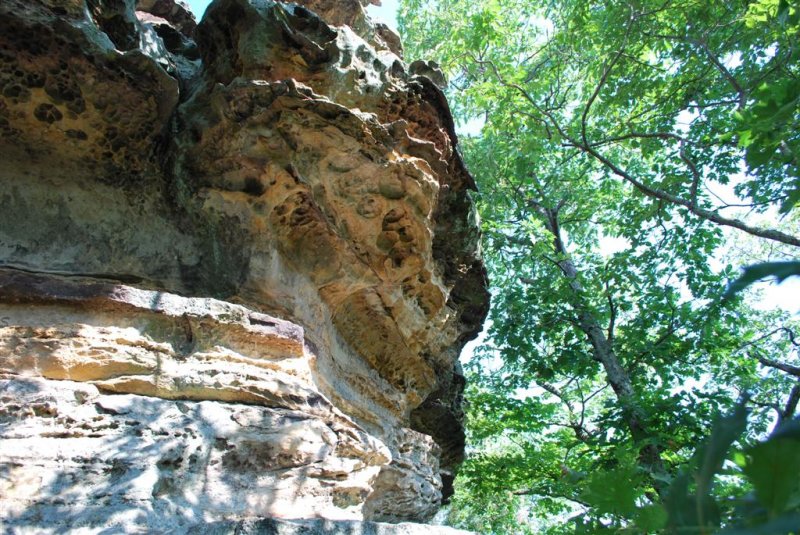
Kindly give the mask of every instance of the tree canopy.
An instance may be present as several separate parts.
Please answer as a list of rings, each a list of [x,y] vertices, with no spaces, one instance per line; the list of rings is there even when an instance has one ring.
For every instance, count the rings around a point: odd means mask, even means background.
[[[486,0],[403,0],[400,21],[410,59],[425,57],[439,62],[450,80],[449,94],[458,121],[481,129],[461,140],[465,157],[479,184],[485,251],[494,290],[487,340],[468,364],[470,456],[462,470],[450,522],[486,533],[545,532],[642,532],[711,533],[720,528],[764,529],[787,533],[800,526],[800,425],[793,423],[800,395],[800,321],[784,312],[757,307],[757,293],[739,291],[757,278],[797,276],[800,241],[800,132],[800,11],[784,0],[729,1],[709,0]],[[745,264],[756,264],[731,286]]]

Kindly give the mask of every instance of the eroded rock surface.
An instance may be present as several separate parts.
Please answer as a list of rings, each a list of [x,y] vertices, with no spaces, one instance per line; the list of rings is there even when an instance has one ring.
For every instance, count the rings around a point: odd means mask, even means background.
[[[420,62],[408,70],[397,35],[370,22],[362,2],[215,0],[198,25],[184,5],[172,0],[8,0],[0,4],[0,491],[0,522],[12,529],[158,529],[166,524],[183,531],[226,519],[269,517],[389,521],[428,521],[447,497],[464,448],[461,375],[456,363],[461,347],[479,331],[489,302],[478,249],[479,235],[469,191],[475,187],[457,152],[455,132],[434,65]]]

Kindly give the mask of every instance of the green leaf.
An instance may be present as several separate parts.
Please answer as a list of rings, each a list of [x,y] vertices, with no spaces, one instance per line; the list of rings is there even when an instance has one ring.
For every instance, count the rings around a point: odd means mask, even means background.
[[[730,284],[723,298],[729,298],[756,282],[771,277],[775,277],[777,282],[781,282],[787,278],[793,276],[800,276],[800,261],[784,261],[780,262],[766,262],[745,267],[741,276]]]
[[[776,148],[763,145],[764,144],[756,144],[751,141],[749,144],[746,155],[746,162],[752,170],[768,163],[776,152]]]
[[[749,146],[753,141],[753,130],[743,130],[738,132],[738,138],[739,146],[745,148],[749,147]]]
[[[746,426],[747,414],[744,403],[740,402],[731,414],[717,421],[708,440],[698,448],[693,460],[694,474],[685,469],[674,481],[668,490],[664,503],[669,516],[669,525],[676,529],[695,528],[706,529],[713,526],[718,526],[720,522],[720,513],[719,508],[711,493],[713,478],[719,472],[733,442],[740,437]],[[690,483],[693,478],[695,483],[695,493],[690,493]]]
[[[702,447],[698,449],[699,469],[696,476],[697,493],[702,495],[710,493],[713,478],[720,470],[730,447],[741,435],[745,431],[747,420],[747,411],[743,402],[737,405],[732,414],[721,419],[717,422],[707,443]]]
[[[787,198],[781,206],[779,211],[781,214],[785,214],[792,210],[794,206],[796,206],[799,201],[800,203],[800,185],[789,192]]]
[[[585,490],[582,495],[585,500],[604,512],[612,514],[630,515],[636,511],[636,498],[640,495],[637,488],[639,477],[635,467],[629,466],[617,469],[597,471],[591,474]]]
[[[650,505],[637,510],[634,518],[637,529],[638,528],[646,533],[654,533],[660,531],[666,526],[667,520],[667,512],[661,505]]]
[[[752,459],[743,470],[753,485],[758,500],[767,510],[772,519],[785,511],[791,497],[800,490],[800,441],[787,438],[774,439],[773,438],[748,450]]]

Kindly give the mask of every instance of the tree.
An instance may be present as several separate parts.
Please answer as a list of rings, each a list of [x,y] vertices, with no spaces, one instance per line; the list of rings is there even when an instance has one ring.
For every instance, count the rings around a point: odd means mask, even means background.
[[[745,405],[752,410],[749,429],[736,440],[742,447],[767,432],[776,411],[786,421],[796,410],[797,325],[783,314],[753,311],[740,299],[722,300],[726,280],[736,276],[733,266],[713,267],[731,229],[794,250],[800,243],[797,226],[754,225],[748,215],[790,210],[798,198],[798,91],[794,90],[798,68],[797,11],[780,1],[724,2],[652,0],[603,2],[495,0],[476,2],[406,0],[400,17],[410,56],[419,50],[439,61],[450,77],[456,114],[463,122],[480,116],[484,122],[480,136],[464,140],[464,153],[481,186],[480,206],[485,226],[485,246],[495,292],[488,344],[470,364],[470,441],[476,450],[462,472],[463,489],[455,499],[468,514],[453,513],[462,525],[496,533],[520,530],[520,513],[559,517],[552,530],[565,529],[561,515],[574,514],[571,526],[594,532],[638,525],[644,531],[666,525],[674,488],[718,414]],[[691,491],[740,498],[751,489],[743,467],[727,483]],[[724,499],[716,519],[692,517],[698,529],[735,521],[738,510]],[[603,252],[609,243],[621,244],[615,252]]]
[[[797,79],[798,49],[798,13],[780,0],[709,2],[690,0],[576,2],[572,1],[531,2],[524,0],[477,2],[407,0],[402,22],[408,35],[425,36],[417,46],[441,60],[456,75],[455,84],[468,84],[471,93],[463,99],[465,113],[508,111],[526,117],[531,131],[566,148],[574,148],[649,197],[683,207],[697,217],[773,240],[800,247],[800,238],[773,228],[758,228],[719,212],[731,204],[715,204],[711,184],[727,185],[740,168],[744,146],[750,168],[735,189],[750,196],[750,207],[762,211],[777,203],[787,211],[798,199],[797,133],[800,86]],[[786,19],[783,32],[774,30],[774,21]]]

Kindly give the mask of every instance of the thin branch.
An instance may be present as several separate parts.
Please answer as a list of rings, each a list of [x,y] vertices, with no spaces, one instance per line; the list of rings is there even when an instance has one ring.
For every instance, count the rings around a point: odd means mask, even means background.
[[[791,343],[796,347],[800,347],[800,342],[796,341],[796,336],[794,332],[790,327],[782,326],[774,329],[754,339],[749,341],[738,348],[737,351],[740,351],[746,348],[754,345],[780,332],[785,332],[787,335]]]
[[[721,63],[717,56],[710,49],[705,41],[693,40],[689,41],[702,49],[713,64],[734,89],[738,96],[738,107],[741,109],[745,107],[747,100],[747,93],[725,65]]]
[[[747,402],[753,405],[760,407],[772,409],[780,414],[781,410],[777,403],[761,402],[756,400],[752,398],[748,398]]]
[[[607,383],[602,386],[593,392],[588,395],[585,399],[585,402],[589,403],[588,402],[595,397],[608,388],[609,388],[609,384]]]
[[[536,491],[538,490],[532,488],[530,489],[523,489],[512,491],[512,494],[520,496],[525,495],[544,495],[561,498],[570,501],[574,502],[586,508],[591,508],[592,506],[587,502],[582,501],[576,498],[560,494],[556,494],[549,490],[546,492]]]
[[[608,144],[631,139],[652,139],[673,140],[683,142],[693,143],[684,137],[677,134],[666,132],[654,132],[650,133],[640,132],[631,132],[626,134],[603,139],[599,141],[593,142],[587,145],[594,147],[599,147]]]
[[[688,156],[685,149],[685,143],[681,142],[679,153],[680,157],[689,168],[692,174],[692,181],[690,191],[690,202],[693,207],[697,207],[698,203],[697,202],[698,187],[700,182],[701,176],[695,164]]]
[[[709,48],[708,44],[704,41],[679,35],[661,34],[652,34],[644,33],[648,36],[670,40],[683,42],[691,44],[701,49],[715,68],[719,71],[732,87],[737,94],[738,98],[738,105],[740,109],[745,107],[747,99],[747,93],[730,71]]]
[[[776,403],[761,402],[751,398],[747,400],[747,403],[760,407],[766,408],[776,412],[778,416],[778,421],[780,424],[781,418],[781,414],[782,412],[780,406]]]
[[[584,144],[588,144],[586,131],[587,119],[588,115],[593,104],[606,82],[613,68],[619,60],[624,51],[624,47],[631,30],[632,25],[628,25],[628,28],[624,37],[623,42],[620,48],[614,56],[604,68],[603,73],[594,90],[584,107],[583,113],[581,119],[581,134]]]

